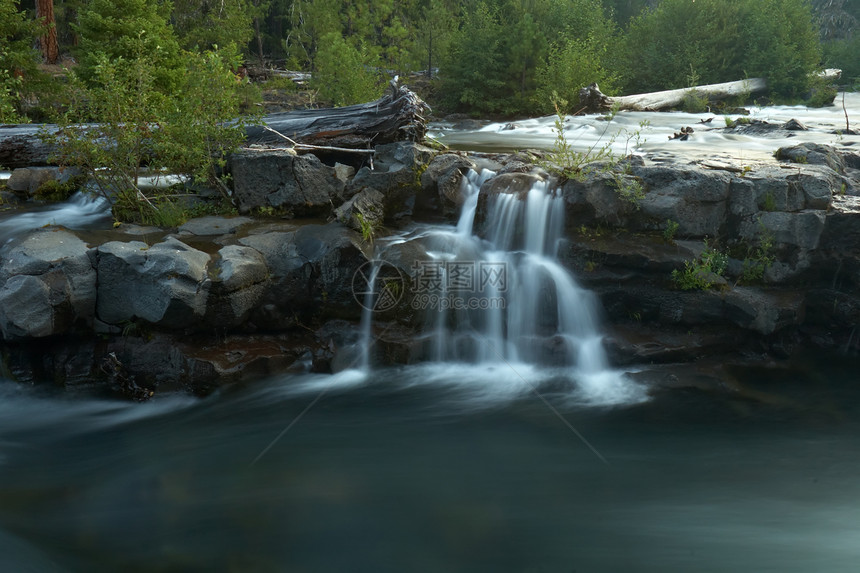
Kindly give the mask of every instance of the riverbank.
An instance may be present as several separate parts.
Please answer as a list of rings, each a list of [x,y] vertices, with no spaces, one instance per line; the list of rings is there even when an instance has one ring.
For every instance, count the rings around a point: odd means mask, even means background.
[[[551,250],[564,268],[597,295],[603,346],[613,367],[625,369],[654,363],[773,362],[808,347],[850,351],[857,345],[858,269],[858,155],[850,150],[804,144],[784,150],[785,162],[751,167],[711,161],[667,165],[634,158],[610,171],[597,169],[582,181],[558,181],[541,167],[538,155],[442,153],[411,142],[377,147],[374,167],[340,164],[333,158],[258,149],[236,154],[230,163],[239,212],[257,213],[262,207],[275,217],[203,218],[174,229],[121,227],[75,230],[74,218],[65,228],[22,229],[3,248],[0,325],[6,375],[21,381],[52,380],[59,384],[107,384],[135,400],[180,388],[204,395],[223,385],[289,372],[333,372],[362,365],[387,366],[454,358],[439,349],[444,340],[494,340],[519,347],[526,340],[536,363],[551,367],[568,363],[567,332],[544,306],[535,306],[535,316],[500,314],[498,335],[478,326],[488,315],[477,308],[471,323],[456,312],[426,312],[430,295],[440,304],[454,302],[449,291],[424,292],[417,288],[424,272],[442,254],[455,264],[482,264],[473,251],[492,239],[490,210],[505,197],[511,197],[510,243],[516,267],[519,234],[548,234],[549,219],[526,226],[527,197],[538,191],[562,223]],[[400,290],[367,290],[373,260],[384,260],[397,274]],[[367,309],[367,293],[395,295],[391,307]],[[429,231],[466,242],[450,251],[429,240]],[[709,249],[725,256],[724,269],[703,268]],[[685,289],[672,271],[709,283],[707,288]],[[548,302],[563,299],[558,281],[539,288]],[[641,185],[643,196],[632,201],[618,191],[626,183]],[[480,303],[488,295],[473,288],[468,297]],[[467,196],[474,198],[473,212],[463,215]],[[475,360],[478,354],[459,354],[460,359]],[[495,298],[511,304],[509,292]],[[483,181],[468,175],[484,170]]]

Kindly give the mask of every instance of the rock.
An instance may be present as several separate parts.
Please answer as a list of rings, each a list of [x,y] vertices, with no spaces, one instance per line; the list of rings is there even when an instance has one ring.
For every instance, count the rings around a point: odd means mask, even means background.
[[[96,275],[90,256],[90,250],[84,242],[70,232],[59,230],[39,230],[7,244],[0,251],[4,263],[0,269],[0,282],[3,286],[0,298],[0,325],[5,338],[22,338],[60,334],[77,327],[85,328],[92,326],[96,297]],[[35,319],[31,306],[38,309],[39,319]]]
[[[55,333],[54,316],[54,308],[50,288],[39,277],[30,275],[16,275],[7,280],[0,291],[0,330],[5,340],[46,337]]]
[[[614,185],[612,177],[608,174],[598,173],[592,173],[584,181],[568,180],[562,187],[562,191],[566,204],[566,223],[568,228],[572,229],[584,225],[605,224],[622,225],[626,216],[632,209],[632,205],[622,199]]]
[[[698,237],[718,235],[725,221],[726,217],[731,178],[725,173],[706,170],[698,167],[686,167],[682,169],[662,166],[654,167],[633,167],[633,174],[638,177],[645,191],[645,197],[638,202],[639,209],[631,215],[631,221],[636,229],[662,229],[668,219],[679,223],[678,234]]]
[[[384,219],[384,197],[382,193],[372,188],[365,188],[342,205],[336,209],[334,213],[337,220],[344,225],[364,234],[366,232],[370,233],[371,238],[382,227]]]
[[[346,165],[336,162],[334,166],[335,173],[336,177],[340,180],[345,184],[355,175],[356,171],[354,167],[350,165]]]
[[[468,158],[458,154],[447,153],[434,157],[421,176],[421,185],[424,197],[430,198],[431,205],[439,205],[446,215],[456,214],[462,202],[461,186],[462,178],[469,169],[476,169],[476,164]],[[437,201],[432,201],[433,197]]]
[[[212,236],[230,234],[234,234],[243,226],[252,223],[253,219],[246,217],[207,216],[189,220],[178,228],[179,234],[189,234],[199,236]]]
[[[210,258],[208,254],[190,247],[175,238],[168,239],[150,247],[140,241],[126,242],[111,242],[101,245],[97,251],[98,292],[97,315],[102,322],[115,325],[140,319],[149,323],[173,329],[200,327],[206,312],[210,281],[207,275],[207,268]]]
[[[380,192],[384,197],[384,219],[387,224],[399,225],[411,218],[416,207],[417,196],[421,189],[419,176],[425,165],[435,153],[432,149],[410,142],[399,142],[376,147],[373,170],[368,165],[361,168],[349,184],[346,192],[349,197],[365,189],[370,188]]]
[[[34,195],[37,190],[47,181],[56,181],[60,183],[66,183],[70,178],[80,175],[80,170],[73,168],[47,167],[28,167],[24,168],[18,168],[13,170],[7,182],[7,187],[11,190],[23,194]]]
[[[788,161],[795,163],[815,165],[824,165],[840,174],[845,174],[845,163],[841,155],[831,146],[807,142],[792,146],[778,148],[774,155],[779,160]]]
[[[725,295],[726,314],[729,319],[740,327],[758,332],[763,335],[769,335],[787,326],[801,323],[804,316],[804,297],[803,293],[792,291],[780,294],[768,292],[753,288],[736,286]]]
[[[212,281],[206,311],[206,322],[218,328],[230,328],[241,326],[262,299],[268,286],[268,269],[261,253],[247,246],[229,245],[220,249],[209,273]]]
[[[785,123],[781,128],[788,131],[808,131],[807,127],[799,121],[795,119],[791,119]]]
[[[297,319],[305,321],[321,314],[334,318],[359,318],[362,310],[352,295],[352,280],[356,270],[369,259],[364,250],[366,244],[356,232],[338,223],[324,225],[304,225],[294,232],[253,235],[243,238],[239,242],[260,252],[266,262],[270,275],[271,283],[258,308],[253,311],[250,319],[258,328],[271,329],[287,328],[294,325]]]
[[[230,157],[230,169],[233,176],[234,195],[239,211],[244,214],[262,208],[271,208],[295,217],[327,215],[333,202],[343,195],[344,183],[337,177],[334,169],[325,165],[315,156],[310,154],[298,156],[294,152],[285,150],[240,150]]]
[[[781,244],[809,250],[814,249],[818,246],[821,235],[824,229],[826,217],[822,211],[807,210],[798,213],[776,212],[766,212],[761,214],[758,222],[751,222],[742,226],[740,232],[743,238],[754,239],[759,233],[759,223],[772,234],[777,245]]]

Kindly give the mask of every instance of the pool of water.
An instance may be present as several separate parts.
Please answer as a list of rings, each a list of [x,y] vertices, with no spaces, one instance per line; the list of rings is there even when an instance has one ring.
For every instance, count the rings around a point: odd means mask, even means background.
[[[277,378],[200,399],[163,395],[145,404],[127,404],[84,389],[78,394],[0,381],[0,571],[614,571],[683,572],[696,571],[851,571],[860,558],[860,424],[860,393],[855,386],[856,358],[828,357],[797,364],[790,370],[736,369],[732,376],[747,392],[681,390],[635,395],[611,406],[597,405],[577,393],[577,384],[557,375],[441,365]]]

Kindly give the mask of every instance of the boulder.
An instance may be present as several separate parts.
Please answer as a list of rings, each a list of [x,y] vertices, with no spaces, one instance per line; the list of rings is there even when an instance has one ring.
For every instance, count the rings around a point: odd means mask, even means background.
[[[324,164],[314,155],[296,155],[292,150],[266,150],[246,149],[234,153],[230,159],[230,169],[233,177],[234,197],[240,213],[248,213],[255,210],[270,208],[288,215],[298,217],[324,216],[328,214],[333,202],[343,196],[344,182],[338,178],[334,169]]]
[[[632,169],[634,175],[639,178],[645,192],[645,197],[638,202],[638,210],[631,216],[634,227],[643,230],[655,230],[663,228],[668,219],[679,223],[678,234],[685,236],[701,237],[718,235],[725,221],[731,180],[730,176],[721,172],[706,170],[699,167],[686,166],[682,169],[677,167],[658,166],[654,167],[636,167]]]
[[[229,245],[220,249],[209,270],[211,281],[210,293],[207,303],[206,322],[217,328],[232,328],[241,326],[262,299],[268,286],[268,270],[265,260],[260,252],[247,246]]]
[[[805,142],[797,145],[778,148],[774,155],[777,159],[794,163],[816,165],[824,165],[836,172],[840,174],[844,174],[846,165],[844,160],[837,150],[831,146],[809,142]]]
[[[398,225],[411,218],[416,207],[417,196],[421,190],[420,174],[426,164],[435,153],[433,150],[412,142],[399,142],[377,146],[374,158],[373,168],[366,166],[360,169],[347,187],[346,194],[351,196],[369,188],[380,192],[384,197],[384,220],[388,224]]]
[[[172,237],[151,247],[139,241],[125,242],[112,241],[101,245],[97,251],[98,293],[97,316],[104,323],[118,325],[139,319],[149,323],[169,328],[180,329],[200,327],[207,308],[207,300],[211,281],[206,273],[210,255],[190,247],[177,239]]]
[[[470,169],[476,169],[476,164],[468,158],[462,155],[451,153],[447,153],[434,157],[427,166],[420,178],[423,195],[434,206],[440,206],[443,212],[447,215],[456,214],[462,202],[461,183],[464,175]]]
[[[337,220],[344,225],[363,234],[368,233],[370,239],[382,227],[384,220],[384,197],[382,193],[372,188],[365,188],[336,209],[334,213]]]
[[[0,250],[0,256],[4,262],[0,270],[0,328],[5,339],[47,336],[67,332],[76,327],[92,327],[96,296],[96,275],[87,245],[77,237],[66,231],[53,229],[35,231],[9,243]]]

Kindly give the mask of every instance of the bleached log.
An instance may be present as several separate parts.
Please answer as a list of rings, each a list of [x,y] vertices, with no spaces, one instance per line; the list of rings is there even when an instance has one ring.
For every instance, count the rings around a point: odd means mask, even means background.
[[[615,108],[626,111],[657,111],[675,108],[683,105],[685,99],[691,95],[713,101],[717,101],[731,97],[759,93],[767,89],[766,79],[761,78],[753,78],[737,81],[705,85],[688,88],[616,97],[608,97],[601,93],[596,83],[581,89],[579,94],[581,107],[585,113],[595,113]]]

